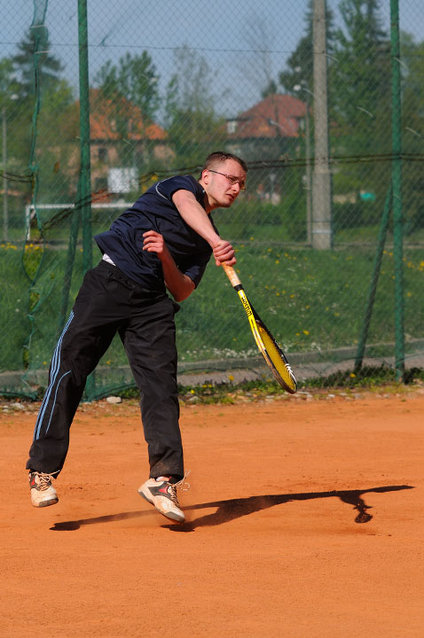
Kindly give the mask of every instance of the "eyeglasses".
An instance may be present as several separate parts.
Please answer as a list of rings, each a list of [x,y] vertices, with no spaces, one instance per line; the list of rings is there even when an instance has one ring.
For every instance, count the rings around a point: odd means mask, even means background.
[[[220,172],[215,170],[209,169],[208,168],[209,172],[210,172],[224,176],[230,183],[232,185],[238,184],[240,188],[241,191],[244,191],[246,187],[246,181],[237,177]]]

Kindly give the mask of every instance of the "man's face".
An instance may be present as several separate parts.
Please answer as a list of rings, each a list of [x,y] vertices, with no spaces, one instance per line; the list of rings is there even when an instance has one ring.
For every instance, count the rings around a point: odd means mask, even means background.
[[[202,177],[202,183],[208,197],[209,205],[213,208],[224,207],[222,208],[230,207],[244,187],[246,178],[246,173],[237,161],[232,159],[228,159],[223,162],[219,162],[204,171]]]

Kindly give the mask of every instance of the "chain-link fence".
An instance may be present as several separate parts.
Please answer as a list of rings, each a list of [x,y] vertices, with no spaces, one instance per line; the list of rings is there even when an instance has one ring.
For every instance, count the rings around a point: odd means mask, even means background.
[[[365,362],[384,363],[398,370],[422,365],[424,339],[423,276],[424,216],[422,167],[424,47],[419,0],[328,0],[269,0],[206,4],[196,0],[179,3],[163,0],[154,6],[142,1],[76,0],[64,4],[45,0],[2,2],[3,30],[0,58],[2,164],[0,265],[2,276],[0,307],[1,324],[0,392],[34,397],[46,383],[50,357],[81,282],[83,272],[101,258],[91,236],[103,229],[156,180],[179,172],[197,175],[207,154],[214,150],[234,151],[249,163],[248,186],[231,209],[213,214],[221,235],[236,245],[239,274],[250,297],[291,360],[302,381],[344,368],[354,375]],[[224,377],[237,368],[260,370],[258,356],[241,308],[222,271],[211,264],[198,291],[184,303],[177,320],[180,372],[223,370]],[[132,383],[122,346],[117,341],[106,354],[88,388],[89,399]]]

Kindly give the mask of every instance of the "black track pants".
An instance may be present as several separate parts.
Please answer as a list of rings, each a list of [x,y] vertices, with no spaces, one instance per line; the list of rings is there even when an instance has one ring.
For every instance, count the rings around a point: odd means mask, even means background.
[[[174,315],[178,306],[165,294],[153,295],[125,277],[115,266],[102,261],[97,267],[87,273],[67,323],[59,339],[50,365],[48,386],[37,419],[27,469],[49,473],[57,473],[62,469],[69,446],[69,430],[83,393],[87,378],[108,348],[117,331],[120,335],[136,382],[141,394],[141,411],[145,438],[148,445],[150,476],[171,475],[180,478],[184,475],[182,446],[179,425],[179,407],[176,376],[177,368]]]

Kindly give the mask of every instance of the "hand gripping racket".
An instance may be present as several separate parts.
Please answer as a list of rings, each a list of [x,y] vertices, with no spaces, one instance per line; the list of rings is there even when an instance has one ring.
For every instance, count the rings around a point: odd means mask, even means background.
[[[231,284],[236,291],[247,315],[252,333],[258,348],[279,384],[289,393],[294,394],[297,389],[297,381],[289,363],[286,357],[267,328],[262,321],[249,301],[244,290],[240,280],[232,267],[223,263],[224,270],[229,279]]]

